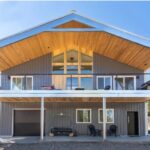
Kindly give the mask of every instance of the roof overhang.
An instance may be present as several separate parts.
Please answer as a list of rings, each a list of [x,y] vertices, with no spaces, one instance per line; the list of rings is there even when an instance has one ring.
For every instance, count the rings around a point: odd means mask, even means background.
[[[49,53],[54,52],[58,53],[66,50],[75,49],[88,54],[89,53],[94,52],[98,54],[102,55],[120,62],[131,66],[139,69],[144,70],[148,69],[150,66],[150,48],[146,47],[130,41],[111,34],[106,32],[92,31],[75,31],[77,32],[70,31],[66,32],[62,31],[64,32],[43,32],[33,36],[6,46],[1,48],[0,49],[0,70],[5,70],[15,66],[36,58]]]
[[[4,39],[0,40],[0,71],[5,70],[28,61],[46,54],[52,52],[69,50],[70,49],[76,49],[87,53],[94,52],[105,56],[120,62],[142,70],[146,70],[146,69],[150,68],[150,40],[146,38],[142,37],[118,28],[102,23],[101,23],[89,18],[81,16],[77,14],[72,13],[70,14],[36,27],[15,35],[8,37]]]

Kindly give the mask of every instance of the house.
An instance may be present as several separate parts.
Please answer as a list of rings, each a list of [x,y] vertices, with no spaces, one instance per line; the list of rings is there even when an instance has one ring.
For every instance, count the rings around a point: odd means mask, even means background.
[[[4,39],[0,40],[0,68],[1,72],[0,93],[0,136],[40,136],[42,139],[50,133],[52,128],[57,127],[68,127],[77,131],[78,135],[88,135],[88,125],[92,124],[97,128],[101,130],[103,138],[107,139],[107,131],[111,125],[117,125],[117,136],[134,135],[143,136],[148,134],[148,128],[147,103],[150,97],[149,87],[145,85],[144,78],[149,75],[143,72],[150,67],[150,41],[147,39],[120,29],[71,12],[70,14],[64,16],[20,33],[11,36]]]

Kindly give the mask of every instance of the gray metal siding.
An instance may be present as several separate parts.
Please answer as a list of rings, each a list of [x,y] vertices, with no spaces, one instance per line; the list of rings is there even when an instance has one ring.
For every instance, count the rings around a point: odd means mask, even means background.
[[[48,55],[43,56],[27,62],[19,65],[15,67],[9,69],[2,72],[2,89],[10,89],[10,80],[9,75],[29,74],[50,74],[52,70],[52,64],[51,59],[52,61],[52,55],[50,54],[46,54]],[[118,62],[104,56],[99,55],[94,53],[93,60],[93,73],[104,74],[108,74],[127,73],[143,73],[143,71]],[[49,75],[44,75],[42,76],[38,75],[34,75],[33,82],[34,86],[33,89],[41,89],[41,86],[46,86],[51,85],[51,76]],[[143,75],[137,75],[137,84],[136,82],[137,88],[144,82],[144,78]],[[96,77],[95,75],[93,79],[94,89],[96,88]]]
[[[140,70],[125,64],[118,62],[114,60],[101,55],[99,55],[95,53],[93,55],[93,73],[98,74],[130,74],[128,75],[132,74],[136,74],[137,72],[136,79],[136,84],[137,88],[141,86],[144,82],[144,77],[142,73],[144,73],[144,71]],[[94,88],[96,88],[96,77],[94,77]]]
[[[7,70],[3,71],[2,74],[2,89],[10,89],[10,80],[9,75],[18,75],[22,74],[25,75],[32,74],[30,75],[37,74],[50,74],[52,70],[51,59],[52,61],[51,54],[48,54],[43,56],[27,62],[16,66]],[[41,87],[42,86],[51,85],[51,77],[48,75],[34,75],[33,80],[33,85],[34,85],[33,89],[40,89]]]
[[[45,122],[46,122],[45,126],[46,136],[49,133],[51,128],[54,127],[71,127],[75,129],[76,129],[79,134],[88,134],[87,124],[77,124],[76,121],[76,109],[79,108],[91,108],[92,110],[92,124],[94,124],[97,128],[102,129],[102,124],[98,124],[98,108],[102,108],[102,103],[64,103],[66,102],[61,103],[57,103],[53,102],[55,103],[45,103],[46,111]],[[114,116],[115,122],[114,122],[118,127],[118,135],[127,135],[127,111],[138,111],[139,117],[139,133],[141,136],[145,134],[145,121],[144,117],[145,107],[144,103],[107,103],[107,108],[114,108]],[[2,122],[0,122],[0,135],[11,135],[12,133],[12,112],[13,108],[39,108],[41,104],[37,103],[26,103],[20,102],[22,103],[2,103],[3,107],[2,108]],[[64,113],[64,116],[59,116],[60,113]],[[108,129],[110,124],[107,124]]]

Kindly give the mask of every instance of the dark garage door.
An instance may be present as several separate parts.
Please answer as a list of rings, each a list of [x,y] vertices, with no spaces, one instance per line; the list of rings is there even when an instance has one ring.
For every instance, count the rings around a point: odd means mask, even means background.
[[[40,134],[40,111],[38,110],[15,110],[14,113],[14,136],[39,136]]]

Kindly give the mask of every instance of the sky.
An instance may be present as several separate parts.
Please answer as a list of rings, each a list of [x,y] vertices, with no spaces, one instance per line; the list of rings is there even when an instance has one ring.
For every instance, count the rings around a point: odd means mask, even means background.
[[[124,2],[100,2],[96,1],[90,2],[81,1],[75,2],[64,2],[60,1],[51,2],[47,1],[29,2],[8,2],[0,1],[0,39],[16,33],[38,25],[42,23],[46,22],[64,15],[68,13],[72,10],[76,10],[77,13],[86,16],[93,18],[97,20],[126,30],[145,37],[150,38],[150,2],[128,2],[130,1]]]

